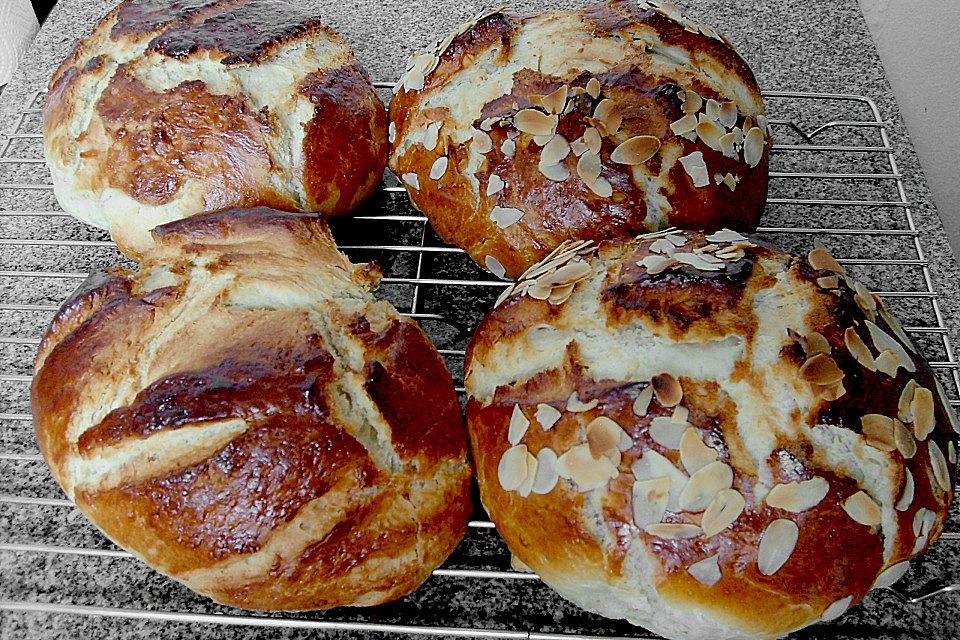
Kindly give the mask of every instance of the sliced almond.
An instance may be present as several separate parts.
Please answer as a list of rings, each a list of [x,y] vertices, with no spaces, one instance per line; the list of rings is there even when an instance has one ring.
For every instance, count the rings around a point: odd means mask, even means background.
[[[525,289],[525,293],[532,298],[540,300],[548,300],[554,289],[550,286],[537,283],[532,283]]]
[[[448,158],[445,156],[441,156],[434,161],[429,174],[431,179],[438,180],[445,174],[448,166]]]
[[[518,445],[523,438],[529,426],[529,421],[524,414],[519,404],[515,404],[512,413],[509,425],[508,434],[508,439],[511,445]]]
[[[592,273],[592,268],[589,263],[578,259],[572,261],[553,272],[545,274],[537,279],[553,286],[570,284],[579,282],[589,277]]]
[[[472,146],[474,150],[481,154],[485,154],[491,151],[493,147],[492,140],[488,134],[480,130],[476,130],[473,134],[473,139]]]
[[[540,173],[549,179],[556,182],[562,182],[568,179],[571,175],[569,170],[566,166],[561,164],[549,165],[539,164],[538,167]]]
[[[717,493],[704,512],[701,523],[704,534],[708,537],[715,535],[735,522],[744,510],[745,504],[745,499],[739,492],[733,489],[723,489]]]
[[[568,95],[569,89],[568,85],[563,85],[548,95],[542,97],[540,101],[543,108],[552,114],[559,114],[563,112]]]
[[[561,417],[561,413],[551,405],[541,403],[537,405],[535,417],[537,421],[541,426],[542,430],[546,431],[553,427]]]
[[[495,206],[491,209],[490,218],[500,229],[504,229],[516,223],[524,216],[524,212],[516,208]]]
[[[665,514],[668,503],[671,483],[668,476],[659,477],[635,482],[632,491],[633,520],[636,525],[641,528],[660,522]]]
[[[659,416],[652,419],[648,431],[650,436],[656,443],[666,448],[674,450],[679,448],[684,429],[683,425],[675,424],[669,417],[663,416]]]
[[[721,105],[719,111],[719,120],[722,125],[727,128],[731,128],[736,125],[739,114],[736,103],[732,102],[726,102]]]
[[[432,122],[425,128],[424,133],[423,146],[428,150],[435,150],[439,141],[439,133],[442,126],[442,122]]]
[[[702,468],[692,475],[679,496],[679,506],[686,511],[696,512],[703,511],[710,503],[719,491],[730,488],[733,480],[733,472],[729,465],[721,461],[715,461]]]
[[[688,155],[680,158],[679,160],[685,171],[692,180],[694,187],[704,187],[710,184],[709,174],[701,151],[695,151]]]
[[[584,492],[603,487],[613,478],[619,474],[618,468],[605,455],[596,460],[590,452],[590,444],[582,444],[572,448],[559,457],[557,463],[558,476],[571,480],[580,492]]]
[[[835,273],[842,274],[846,272],[844,268],[839,264],[833,256],[822,247],[816,247],[808,253],[807,259],[812,268],[818,270],[827,270]]]
[[[826,608],[822,614],[820,619],[822,622],[826,622],[834,620],[840,617],[848,610],[853,599],[853,595],[849,595],[834,602]]]
[[[948,452],[947,456],[948,460],[951,464],[956,465],[957,463],[957,454],[954,442],[953,440],[949,440],[947,446]]]
[[[904,576],[910,568],[909,561],[902,561],[887,568],[879,574],[871,588],[876,589],[890,587]]]
[[[773,508],[782,509],[792,513],[799,513],[813,508],[821,502],[829,491],[829,484],[826,479],[817,476],[808,480],[774,485],[765,498],[766,503]]]
[[[578,392],[574,391],[569,397],[566,404],[567,410],[571,412],[586,412],[596,407],[599,403],[599,399],[594,399],[586,403],[580,401],[579,399]]]
[[[611,197],[613,192],[612,186],[607,179],[601,177],[591,183],[587,183],[588,188],[599,197],[607,198]]]
[[[835,275],[831,276],[825,276],[817,278],[816,282],[821,288],[828,289],[837,289],[839,286],[839,277]]]
[[[748,239],[738,232],[725,228],[704,237],[708,242],[715,243],[729,243],[746,242]]]
[[[880,354],[875,360],[876,366],[878,371],[892,378],[895,378],[897,374],[897,370],[900,364],[899,360],[893,351],[886,350],[880,353]]]
[[[602,170],[602,165],[599,156],[591,151],[587,151],[581,155],[577,164],[577,172],[580,177],[585,182],[589,184],[597,180]]]
[[[661,144],[659,139],[655,136],[643,135],[632,137],[617,146],[611,154],[610,161],[627,165],[638,165],[646,162],[655,155],[659,151]]]
[[[913,533],[917,536],[924,536],[929,533],[936,519],[936,514],[932,511],[922,506],[915,514],[913,522]]]
[[[880,524],[882,513],[880,508],[874,500],[863,491],[861,490],[848,497],[842,504],[844,511],[855,521],[866,526],[875,526]]]
[[[526,471],[524,479],[521,483],[517,490],[518,495],[525,498],[530,495],[533,485],[535,481],[538,468],[538,459],[528,451],[525,457],[525,461]]]
[[[807,360],[800,368],[799,373],[802,379],[817,385],[830,385],[839,382],[845,376],[832,358],[823,354],[817,354]]]
[[[582,137],[590,152],[591,152],[599,156],[602,146],[602,138],[599,131],[595,128],[589,126],[583,133]]]
[[[637,265],[645,268],[650,275],[655,275],[664,271],[671,266],[678,264],[677,260],[671,257],[656,255],[649,255],[637,263]]]
[[[687,570],[690,575],[699,582],[707,586],[712,586],[718,582],[721,578],[721,571],[719,565],[719,554],[716,554],[689,566]]]
[[[793,521],[785,519],[777,519],[770,523],[762,534],[758,550],[758,569],[761,574],[769,576],[775,574],[789,560],[795,548],[799,535],[799,528]]]
[[[915,485],[912,473],[909,468],[904,467],[905,477],[904,486],[900,496],[895,505],[895,509],[902,512],[907,510],[911,505],[913,501],[915,493]]]
[[[418,190],[420,189],[419,180],[418,174],[414,173],[404,173],[402,176],[402,180],[407,184],[414,189]]]
[[[551,492],[556,485],[559,477],[557,469],[557,455],[551,448],[542,448],[538,453],[536,458],[537,462],[536,472],[532,484],[531,489],[532,493],[539,494],[546,494]]]
[[[391,121],[388,127],[388,142],[392,144],[396,141],[396,123]]]
[[[891,351],[896,355],[899,366],[912,373],[917,370],[912,358],[901,344],[877,325],[870,321],[865,321],[875,348],[880,352]]]
[[[673,540],[688,539],[702,535],[702,529],[698,526],[693,524],[677,523],[661,523],[649,525],[644,527],[644,531],[649,534],[656,537]]]
[[[571,150],[575,155],[579,157],[586,153],[589,149],[585,142],[581,138],[570,143]]]
[[[673,423],[680,424],[687,426],[686,424],[688,420],[689,414],[689,409],[681,405],[677,405],[674,410],[670,418]]]
[[[739,182],[740,178],[728,172],[728,173],[724,175],[722,180],[723,184],[729,188],[731,192],[735,191],[736,187]]]
[[[918,385],[915,390],[911,404],[911,412],[913,419],[913,429],[917,439],[922,441],[926,439],[933,430],[935,426],[935,418],[933,396],[932,392],[928,389]]]
[[[647,415],[648,408],[653,396],[653,385],[648,385],[639,393],[633,404],[632,409],[634,414],[641,417]]]
[[[558,121],[557,115],[548,115],[536,109],[524,109],[516,113],[513,120],[514,126],[521,131],[533,135],[550,135],[555,132]]]
[[[680,96],[683,102],[682,105],[682,111],[686,114],[696,114],[701,108],[703,104],[703,101],[700,95],[694,91],[690,90],[687,90],[680,93]]]
[[[917,453],[917,441],[913,435],[904,425],[899,419],[893,419],[893,429],[894,441],[897,449],[905,459],[910,459]]]
[[[496,194],[503,190],[505,186],[505,182],[496,174],[491,174],[488,180],[486,191],[486,195],[491,196]]]
[[[894,423],[892,418],[879,414],[868,414],[861,417],[861,421],[863,434],[866,438],[868,443],[878,449],[889,452],[897,449],[894,433]]]
[[[736,138],[736,134],[731,132],[720,136],[718,142],[721,151],[726,158],[737,158]]]
[[[872,353],[859,336],[853,327],[850,327],[845,330],[844,337],[845,344],[848,350],[860,365],[870,371],[876,371],[876,365]]]
[[[696,116],[692,114],[688,114],[670,124],[670,128],[673,133],[678,136],[695,131],[698,124],[698,121]]]
[[[661,373],[652,377],[651,384],[658,402],[665,407],[672,407],[677,405],[682,400],[683,394],[683,389],[678,379],[669,373]]]
[[[613,100],[609,99],[603,99],[597,105],[594,111],[593,117],[603,123],[604,128],[606,129],[607,135],[614,135],[619,131],[622,121],[622,117],[621,110]]]
[[[505,267],[493,256],[488,255],[484,257],[484,263],[488,271],[489,271],[499,278],[504,279],[506,275]]]
[[[726,132],[723,127],[711,120],[701,120],[698,124],[695,130],[702,141],[710,148],[717,151],[722,151],[720,139]]]
[[[595,460],[613,450],[617,453],[615,460],[619,460],[619,445],[624,432],[620,425],[613,420],[605,416],[599,416],[591,421],[585,429],[587,441],[592,455]]]
[[[688,476],[674,466],[670,460],[655,450],[648,450],[643,453],[642,457],[636,460],[631,467],[632,472],[637,480],[645,480],[667,476],[670,480],[670,497],[667,508],[670,512],[680,512],[679,497],[688,481]]]
[[[761,129],[754,127],[746,132],[743,148],[744,162],[752,168],[756,167],[762,159],[765,139],[764,135]]]
[[[518,445],[510,448],[505,451],[500,460],[498,467],[498,477],[501,487],[506,491],[513,491],[517,490],[526,478],[527,472],[527,457],[528,453],[526,445]]]
[[[508,138],[501,144],[500,149],[501,153],[507,158],[512,158],[515,154],[516,145],[514,140]]]
[[[950,482],[950,474],[947,462],[939,446],[931,439],[927,444],[930,461],[934,477],[937,483],[943,491],[949,493],[951,489]]]
[[[716,460],[718,455],[717,451],[704,443],[700,434],[699,430],[692,426],[685,429],[680,440],[679,447],[681,461],[688,474],[693,474]]]
[[[570,147],[566,139],[561,135],[557,134],[542,148],[540,159],[540,163],[544,165],[554,165],[559,163],[569,155],[570,151]]]
[[[600,83],[598,79],[594,77],[589,80],[586,85],[585,88],[587,94],[594,99],[596,99],[600,96],[601,87]]]

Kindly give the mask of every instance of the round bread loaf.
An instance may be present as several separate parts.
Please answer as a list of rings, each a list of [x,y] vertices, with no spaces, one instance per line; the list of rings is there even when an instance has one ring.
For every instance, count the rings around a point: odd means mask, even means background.
[[[159,571],[224,604],[253,609],[299,610],[383,603],[413,591],[447,558],[464,534],[471,509],[465,431],[453,383],[438,354],[417,325],[371,294],[380,274],[369,265],[352,265],[335,247],[324,222],[319,217],[261,209],[222,211],[164,225],[153,232],[157,245],[145,255],[139,272],[111,269],[88,281],[58,312],[39,349],[32,388],[32,407],[40,448],[58,482],[86,516],[116,542]]]
[[[515,277],[564,240],[621,237],[674,226],[711,230],[725,227],[754,231],[765,204],[770,134],[759,89],[748,66],[727,41],[710,28],[685,19],[669,4],[610,2],[571,11],[552,11],[524,17],[500,11],[477,17],[437,46],[433,52],[415,55],[390,104],[391,169],[401,178],[414,205],[425,213],[442,238],[464,248],[475,261],[497,275]]]
[[[531,271],[478,326],[466,358],[467,420],[483,503],[511,551],[564,597],[600,615],[625,619],[670,638],[773,638],[812,623],[835,618],[875,588],[893,583],[942,532],[952,496],[959,426],[938,381],[881,300],[852,279],[821,247],[800,259],[726,229],[713,234],[680,231],[600,244],[565,244],[551,260]]]
[[[220,208],[265,205],[284,210],[339,214],[355,208],[379,184],[386,160],[386,117],[383,105],[343,39],[306,9],[285,0],[194,0],[172,4],[165,0],[126,0],[100,21],[53,75],[44,107],[44,146],[58,201],[65,210],[84,221],[109,230],[122,249],[135,253],[151,242],[150,229],[169,221]]]

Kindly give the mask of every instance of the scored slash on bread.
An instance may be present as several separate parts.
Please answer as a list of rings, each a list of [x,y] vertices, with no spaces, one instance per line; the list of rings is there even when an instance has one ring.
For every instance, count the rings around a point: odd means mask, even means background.
[[[675,226],[713,230],[723,227],[754,230],[765,204],[770,131],[759,89],[750,70],[726,40],[707,27],[683,18],[674,7],[658,3],[612,1],[569,11],[561,10],[523,16],[506,11],[486,12],[469,21],[431,51],[414,55],[391,100],[391,169],[402,177],[414,206],[423,211],[442,238],[465,249],[475,263],[514,278],[566,240],[602,240]],[[445,159],[444,172],[432,170]]]
[[[351,264],[336,248],[324,221],[317,216],[261,209],[220,211],[171,223],[154,230],[155,246],[141,254],[139,271],[112,269],[90,281],[60,308],[40,346],[30,395],[40,449],[58,483],[84,514],[111,539],[159,571],[224,604],[250,609],[297,610],[380,604],[413,592],[447,557],[464,535],[471,510],[466,439],[454,384],[439,355],[417,324],[372,295],[380,276],[375,266]]]
[[[799,258],[726,228],[711,234],[670,229],[629,240],[565,243],[508,289],[475,331],[465,359],[468,428],[483,503],[511,552],[566,598],[591,611],[627,620],[670,638],[774,638],[812,623],[837,617],[872,589],[892,584],[942,532],[953,495],[959,425],[938,381],[881,299],[859,284],[822,246]],[[536,288],[572,261],[583,264],[582,276],[557,301]],[[519,492],[511,487],[542,475],[552,480],[539,491]],[[549,429],[508,430],[508,424],[532,423],[549,414]],[[539,464],[557,461],[541,475]]]

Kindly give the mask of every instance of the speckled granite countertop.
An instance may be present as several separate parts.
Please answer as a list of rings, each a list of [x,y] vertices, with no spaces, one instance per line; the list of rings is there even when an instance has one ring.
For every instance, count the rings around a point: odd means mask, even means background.
[[[0,336],[0,448],[0,495],[52,499],[51,504],[23,504],[0,497],[0,600],[111,608],[133,617],[111,617],[0,609],[0,638],[125,638],[130,637],[295,638],[321,635],[358,635],[345,629],[256,628],[144,617],[142,611],[238,616],[245,613],[215,605],[121,554],[73,509],[55,502],[64,497],[39,459],[29,419],[27,384],[35,339],[42,333],[54,306],[78,284],[76,278],[12,278],[7,272],[41,271],[84,272],[93,267],[121,262],[114,247],[0,243]],[[941,225],[856,0],[689,0],[686,13],[721,29],[751,64],[764,91],[823,92],[863,95],[875,101],[889,136],[950,338],[958,345],[959,271],[943,234]],[[853,271],[870,287],[892,293],[887,300],[908,326],[929,327],[937,324],[930,297],[895,293],[926,290],[926,274],[917,257],[904,206],[829,206],[787,201],[823,198],[890,202],[899,200],[895,179],[843,181],[782,178],[773,180],[764,227],[895,229],[900,234],[766,233],[785,248],[804,251],[817,236],[840,257],[854,259]],[[290,616],[299,620],[479,628],[503,631],[602,635],[643,636],[643,631],[582,612],[558,598],[536,580],[489,579],[437,576],[413,595],[387,607]],[[435,0],[429,9],[414,9],[408,0],[312,0],[327,23],[346,37],[374,80],[394,80],[412,49],[428,45],[485,6],[473,1]],[[960,596],[947,595],[916,605],[901,604],[891,593],[881,590],[835,623],[810,627],[796,637],[893,638],[960,638]],[[112,4],[112,0],[60,0],[41,31],[26,61],[0,97],[0,132],[12,131],[25,107],[71,47]],[[886,153],[817,152],[793,150],[773,154],[772,171],[891,173]],[[830,120],[870,120],[874,116],[864,102],[770,97],[770,117],[793,121],[807,132]],[[0,161],[0,212],[55,211],[57,207],[50,190],[13,188],[8,185],[48,183],[50,178],[41,164],[27,165]],[[955,505],[949,533],[900,583],[916,593],[960,578],[960,519]],[[0,214],[0,239],[107,240],[103,233],[67,218]],[[420,310],[455,316],[457,323],[472,326],[497,290],[436,289],[422,296]],[[474,528],[445,568],[509,570],[503,548],[493,529]],[[883,146],[879,129],[839,127],[817,136],[816,145]],[[342,243],[357,237],[407,241],[420,230],[399,224],[392,228],[361,231],[347,223],[337,230]],[[438,278],[482,275],[460,258],[437,256],[423,267]],[[426,327],[441,348],[463,348],[463,334],[441,323]],[[42,158],[39,139],[14,139],[4,158]],[[914,337],[931,360],[948,360],[938,333],[920,332]],[[408,256],[380,256],[389,275],[411,276],[416,267]],[[409,211],[403,195],[379,195],[367,207]],[[17,544],[101,550],[101,555],[27,551]],[[402,308],[410,305],[411,287],[386,286],[384,294]],[[40,131],[40,115],[28,112],[19,123],[18,133]],[[779,144],[803,143],[787,124],[775,128]],[[530,0],[514,5],[530,9],[579,3]],[[459,377],[463,363],[454,356],[447,361]],[[368,637],[383,635],[384,629],[371,628]],[[943,369],[944,385],[955,390]],[[875,259],[908,261],[874,263]]]

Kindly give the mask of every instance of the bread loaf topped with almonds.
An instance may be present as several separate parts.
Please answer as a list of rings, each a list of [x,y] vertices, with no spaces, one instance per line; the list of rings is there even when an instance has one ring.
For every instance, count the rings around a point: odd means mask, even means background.
[[[381,101],[344,40],[308,10],[286,0],[193,0],[179,3],[162,0],[125,0],[94,27],[53,75],[44,107],[44,147],[57,199],[66,212],[109,231],[122,248],[136,253],[152,241],[149,230],[166,222],[225,207],[265,205],[284,210],[339,214],[355,208],[379,183],[387,156],[386,115]]]
[[[471,508],[465,431],[453,383],[439,355],[416,323],[372,295],[380,274],[370,265],[352,265],[336,248],[324,222],[317,217],[258,208],[201,215],[159,227],[137,273],[113,268],[88,281],[57,313],[39,349],[31,392],[33,414],[40,448],[57,481],[85,515],[117,543],[159,571],[220,602],[249,609],[298,610],[383,603],[413,592],[448,556],[465,533]]]
[[[483,503],[511,551],[562,595],[588,610],[630,621],[670,638],[775,638],[814,622],[836,618],[873,589],[892,584],[942,532],[953,494],[959,425],[937,379],[881,299],[857,282],[821,247],[801,259],[727,229],[714,233],[671,231],[630,240],[566,243],[510,287],[474,334],[466,357],[467,421]]]
[[[724,227],[755,230],[766,201],[770,134],[759,89],[750,68],[725,39],[710,28],[682,17],[670,3],[612,1],[575,10],[559,10],[524,16],[504,11],[482,14],[445,39],[435,50],[413,56],[390,104],[390,166],[406,187],[414,206],[424,212],[442,238],[465,249],[476,262],[499,276],[515,277],[565,240],[631,236],[672,226],[712,230]]]

